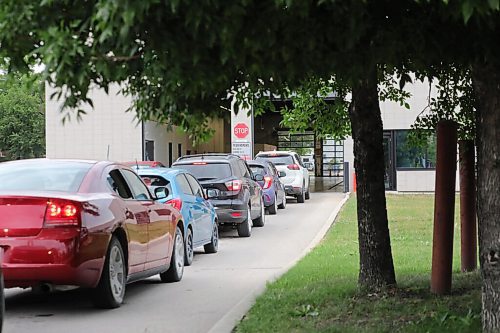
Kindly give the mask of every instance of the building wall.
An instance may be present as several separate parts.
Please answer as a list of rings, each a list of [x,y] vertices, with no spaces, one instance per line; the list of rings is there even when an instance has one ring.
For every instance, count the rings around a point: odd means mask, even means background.
[[[46,157],[51,158],[74,158],[103,160],[124,161],[142,159],[142,131],[141,126],[137,121],[133,112],[125,112],[131,106],[131,99],[122,95],[117,96],[119,89],[118,85],[111,86],[107,95],[103,90],[95,89],[90,92],[90,97],[93,101],[94,109],[87,105],[81,108],[87,112],[79,122],[73,113],[70,121],[62,122],[63,117],[60,111],[63,102],[49,99],[51,95],[55,90],[47,84],[45,89],[46,115]]]

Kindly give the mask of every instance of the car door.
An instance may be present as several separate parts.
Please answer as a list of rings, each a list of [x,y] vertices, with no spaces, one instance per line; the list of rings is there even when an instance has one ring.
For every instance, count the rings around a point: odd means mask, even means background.
[[[131,189],[119,169],[115,168],[106,172],[106,182],[119,199],[116,204],[122,205],[125,221],[124,227],[128,236],[128,256],[129,274],[137,273],[144,270],[147,257],[148,233],[148,229],[149,219],[147,214],[147,210],[139,201],[135,200]]]
[[[142,207],[141,216],[147,227],[147,254],[145,262],[145,270],[164,265],[165,265],[169,256],[169,249],[171,245],[173,235],[173,231],[168,220],[162,213],[164,210],[162,205],[155,202],[148,189],[139,176],[130,170],[126,169],[122,169],[121,171],[132,191],[134,201]]]
[[[193,231],[193,243],[196,244],[200,239],[200,235],[202,232],[202,228],[200,220],[201,218],[201,209],[196,202],[196,198],[190,185],[184,173],[179,173],[181,174],[176,175],[175,180],[178,190],[180,193],[183,203],[182,212],[183,210],[183,216],[189,220],[184,222],[191,224]]]
[[[280,179],[279,174],[274,164],[270,163],[269,164],[269,168],[272,174],[273,179],[277,196],[278,203],[281,203],[283,199],[283,196],[285,196],[285,189],[283,184]]]
[[[294,156],[297,162],[300,167],[302,172],[305,185],[306,191],[309,186],[309,172],[306,167],[305,167],[301,158],[298,154],[294,154]]]
[[[243,174],[244,179],[248,184],[251,199],[252,215],[252,220],[260,216],[261,208],[261,189],[257,182],[252,179],[252,173],[247,164],[242,160],[238,160],[239,164]]]
[[[204,199],[203,190],[201,186],[195,178],[191,174],[184,174],[188,181],[190,185],[194,195],[195,203],[195,209],[200,212],[200,217],[198,222],[200,229],[199,236],[194,238],[194,243],[205,241],[211,239],[212,233],[212,221],[213,219],[211,205],[208,201]]]

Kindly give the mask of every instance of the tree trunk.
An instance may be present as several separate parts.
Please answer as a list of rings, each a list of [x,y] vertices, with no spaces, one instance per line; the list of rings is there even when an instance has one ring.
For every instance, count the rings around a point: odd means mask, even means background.
[[[391,248],[386,206],[384,178],[383,128],[378,97],[376,68],[367,74],[365,78],[355,83],[352,88],[352,102],[349,108],[349,114],[351,122],[354,145],[354,163],[356,174],[358,229],[360,261],[359,284],[362,289],[375,290],[396,284]]]
[[[482,311],[483,331],[488,332],[500,332],[500,326],[500,68],[490,64],[478,63],[473,65],[473,80],[477,103],[477,116],[476,120],[477,130],[477,150],[478,188],[477,197],[478,205],[479,255],[482,279]]]

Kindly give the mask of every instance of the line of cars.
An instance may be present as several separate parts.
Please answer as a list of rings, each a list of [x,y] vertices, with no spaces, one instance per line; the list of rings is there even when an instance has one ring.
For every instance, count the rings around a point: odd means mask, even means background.
[[[258,153],[255,161],[245,161],[232,154],[210,154],[185,156],[178,159],[171,168],[137,162],[119,163],[100,161],[34,159],[0,163],[0,246],[3,257],[2,266],[6,287],[33,287],[48,290],[61,285],[89,288],[92,300],[97,307],[116,308],[123,302],[126,284],[158,274],[162,282],[176,282],[182,279],[184,266],[192,264],[195,248],[203,246],[206,253],[217,253],[219,241],[219,226],[226,225],[235,227],[240,237],[250,237],[252,228],[265,226],[266,210],[273,214],[286,207],[286,195],[295,195],[299,203],[308,197],[309,177],[301,172],[300,158],[293,152]]]

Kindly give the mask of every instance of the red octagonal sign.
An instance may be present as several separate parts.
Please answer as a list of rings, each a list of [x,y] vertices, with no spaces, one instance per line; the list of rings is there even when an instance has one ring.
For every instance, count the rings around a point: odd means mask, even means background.
[[[233,130],[234,134],[237,138],[242,139],[248,136],[249,132],[249,127],[244,123],[240,123],[236,124]]]

